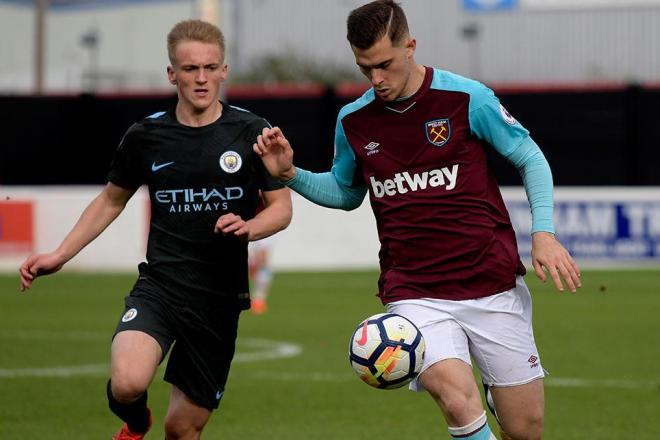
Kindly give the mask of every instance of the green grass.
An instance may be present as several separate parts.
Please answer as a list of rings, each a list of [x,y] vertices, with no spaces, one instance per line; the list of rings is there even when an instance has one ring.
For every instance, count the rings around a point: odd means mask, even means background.
[[[234,363],[224,399],[206,429],[204,439],[268,439],[272,440],[385,438],[418,439],[448,438],[442,417],[429,396],[403,390],[385,391],[372,389],[362,383],[349,368],[346,352],[350,333],[362,318],[383,310],[375,296],[376,272],[350,273],[277,273],[267,315],[242,314],[238,351],[240,355],[261,350],[254,345],[260,339],[291,342],[303,348],[297,357]],[[526,276],[534,297],[535,331],[544,366],[552,373],[546,384],[546,439],[576,440],[595,439],[660,439],[660,272],[641,271],[595,271],[583,273],[583,287],[577,295],[555,293],[549,285],[541,285],[533,275]],[[134,275],[89,275],[63,273],[40,279],[28,294],[19,294],[17,276],[0,276],[0,440],[108,439],[120,425],[107,408],[104,389],[107,378],[110,338],[123,307],[122,299],[134,282]],[[157,423],[147,438],[160,439],[169,390],[160,370],[150,389],[150,403]],[[92,365],[92,372],[64,377],[44,377],[26,369]]]

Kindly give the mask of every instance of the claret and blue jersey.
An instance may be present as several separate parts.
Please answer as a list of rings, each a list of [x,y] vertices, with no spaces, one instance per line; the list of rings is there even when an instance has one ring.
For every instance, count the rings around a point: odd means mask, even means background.
[[[427,67],[423,85],[413,96],[394,102],[382,101],[370,90],[340,111],[337,121],[335,140],[336,153],[332,171],[337,187],[325,185],[347,195],[347,200],[359,200],[368,190],[381,244],[379,291],[384,302],[421,297],[466,299],[486,296],[514,288],[516,276],[525,271],[518,255],[514,232],[495,178],[487,165],[486,148],[494,148],[520,169],[534,212],[535,230],[552,231],[552,180],[547,162],[527,131],[501,105],[491,90],[478,82],[444,71]],[[311,177],[301,169],[299,182],[293,182],[292,187],[305,195],[305,182]],[[312,191],[313,200],[330,206],[343,207],[324,196]]]

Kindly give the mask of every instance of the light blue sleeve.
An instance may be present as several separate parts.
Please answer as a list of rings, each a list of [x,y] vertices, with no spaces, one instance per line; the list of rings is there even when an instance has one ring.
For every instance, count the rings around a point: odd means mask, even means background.
[[[347,210],[355,209],[360,206],[368,190],[365,185],[357,181],[355,155],[346,138],[341,121],[344,115],[343,111],[338,115],[335,136],[335,155],[331,171],[324,173],[314,173],[297,167],[295,177],[285,184],[309,200],[322,206]]]
[[[365,186],[352,187],[341,184],[333,172],[319,173],[315,173],[296,167],[296,176],[285,184],[309,200],[321,206],[346,210],[353,210],[360,206],[367,191]]]
[[[471,94],[470,109],[470,124],[474,134],[487,142],[516,167],[521,175],[532,213],[532,233],[542,231],[554,233],[553,216],[554,203],[553,198],[553,181],[551,172],[548,162],[538,146],[531,138],[528,131],[508,113],[491,90],[483,86]]]
[[[522,177],[527,197],[531,207],[532,217],[532,233],[542,231],[554,233],[553,216],[553,181],[551,171],[548,163],[539,146],[528,136],[523,142],[506,157],[518,170]]]

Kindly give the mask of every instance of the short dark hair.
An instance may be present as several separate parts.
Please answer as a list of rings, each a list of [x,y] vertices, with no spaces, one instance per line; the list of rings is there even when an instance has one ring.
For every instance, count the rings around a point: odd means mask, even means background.
[[[400,5],[392,0],[377,0],[362,6],[350,12],[347,21],[347,38],[351,45],[359,49],[365,50],[371,47],[386,35],[388,35],[393,45],[401,44],[409,34],[409,30],[406,17],[404,12]]]

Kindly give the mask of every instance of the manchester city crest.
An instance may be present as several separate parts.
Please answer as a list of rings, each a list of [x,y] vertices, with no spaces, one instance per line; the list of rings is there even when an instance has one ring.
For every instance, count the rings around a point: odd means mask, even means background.
[[[449,141],[451,134],[451,128],[449,119],[445,118],[446,119],[438,119],[426,122],[425,125],[425,132],[426,136],[430,143],[438,147],[445,145]]]
[[[219,163],[222,170],[228,173],[235,173],[241,168],[242,164],[242,160],[241,156],[237,153],[233,151],[227,151],[220,156]]]
[[[128,322],[132,320],[136,317],[138,313],[137,309],[133,308],[131,308],[123,315],[121,321],[125,323],[126,322]]]

